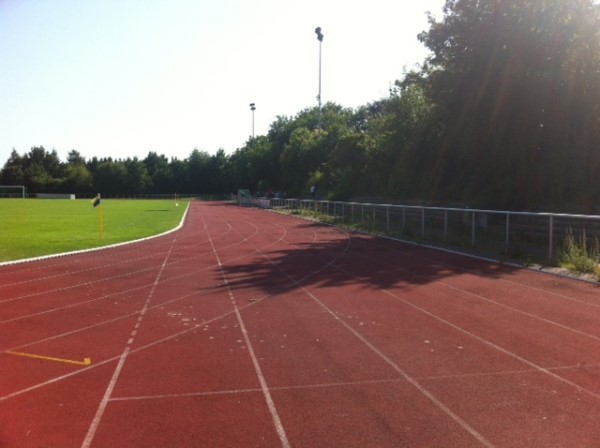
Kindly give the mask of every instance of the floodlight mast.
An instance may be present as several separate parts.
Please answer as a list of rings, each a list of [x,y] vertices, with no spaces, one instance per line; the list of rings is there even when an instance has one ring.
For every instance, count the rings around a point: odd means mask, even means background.
[[[319,89],[317,99],[318,99],[318,103],[319,111],[321,108],[322,101],[321,92],[321,86],[322,88],[321,82],[322,60],[322,47],[323,37],[324,37],[321,31],[321,27],[317,27],[315,30],[316,35],[317,33],[317,38],[319,42],[319,62],[318,83],[318,87]]]
[[[255,128],[254,123],[255,125],[254,118],[254,112],[256,108],[256,107],[255,103],[250,103],[250,108],[252,112],[252,138],[256,137],[255,136]]]

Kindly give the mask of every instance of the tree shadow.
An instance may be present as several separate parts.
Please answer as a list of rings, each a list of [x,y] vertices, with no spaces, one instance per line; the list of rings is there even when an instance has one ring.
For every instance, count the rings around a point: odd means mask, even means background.
[[[398,241],[355,232],[349,233],[339,230],[333,237],[318,241],[297,241],[288,249],[275,248],[262,250],[255,256],[229,262],[224,260],[223,268],[232,289],[250,288],[271,294],[317,285],[321,287],[341,287],[351,285],[367,288],[387,289],[409,285],[421,285],[468,273],[487,278],[495,278],[517,272],[518,268],[502,264]],[[303,223],[299,229],[323,231],[324,225],[316,223]]]

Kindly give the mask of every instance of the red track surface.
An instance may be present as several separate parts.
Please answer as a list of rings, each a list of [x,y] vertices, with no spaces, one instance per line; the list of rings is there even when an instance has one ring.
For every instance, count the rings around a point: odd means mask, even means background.
[[[595,286],[364,235],[358,235],[267,212],[219,204],[192,203],[184,228],[170,235],[120,248],[0,268],[0,447],[479,447],[600,447],[600,289]],[[69,364],[60,360],[82,361],[91,357],[91,365]]]

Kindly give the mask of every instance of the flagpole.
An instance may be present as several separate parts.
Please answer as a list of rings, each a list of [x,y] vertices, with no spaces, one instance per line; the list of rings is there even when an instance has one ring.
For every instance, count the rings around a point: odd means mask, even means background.
[[[103,206],[101,203],[99,206],[99,223],[100,235],[100,239],[103,239]]]
[[[99,230],[100,235],[100,239],[103,239],[103,209],[100,192],[91,201],[94,208],[98,207]]]

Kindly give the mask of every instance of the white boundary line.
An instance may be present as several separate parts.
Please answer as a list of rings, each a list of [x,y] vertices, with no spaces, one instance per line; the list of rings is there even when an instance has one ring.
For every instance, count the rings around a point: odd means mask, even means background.
[[[390,358],[376,347],[362,335],[341,318],[332,310],[328,307],[304,286],[280,268],[264,253],[260,252],[262,256],[293,283],[298,286],[301,290],[329,314],[332,318],[343,326],[374,353],[391,367],[422,394],[472,436],[483,445],[489,448],[494,447],[488,440],[465,421],[420,384],[416,379],[412,377],[399,366]],[[350,245],[349,243],[344,251],[342,255],[346,252]],[[332,264],[337,260],[334,260],[330,263]],[[349,242],[352,240],[348,238]]]
[[[430,284],[435,283],[445,288],[459,292],[464,295],[473,297],[491,304],[548,324],[552,325],[579,335],[600,341],[600,336],[595,335],[544,317],[512,306],[476,293],[460,287],[451,285],[442,280],[431,280]],[[557,296],[562,299],[574,301],[583,306],[587,306],[600,307],[600,304],[595,304],[559,294],[550,291],[537,288],[502,278],[498,280],[513,284],[518,287],[533,289],[541,293],[548,295]],[[389,271],[390,273],[397,272],[403,272],[418,278],[426,278],[426,276],[405,268],[398,268]],[[354,255],[367,259],[375,263],[383,264],[380,260],[359,253],[353,252]],[[405,256],[419,258],[428,261],[433,259],[409,253]],[[474,276],[479,274],[458,267],[464,272],[472,273]],[[442,263],[449,266],[455,266],[447,263]],[[399,251],[399,255],[403,255]]]
[[[103,417],[106,408],[115,387],[121,371],[124,365],[130,349],[128,344],[120,357],[119,362],[115,370],[103,397],[100,403],[93,420],[89,428],[83,443],[82,444],[82,448],[86,448],[90,446]]]
[[[176,234],[171,243],[171,246],[164,259],[160,269],[150,290],[142,308],[139,313],[139,316],[127,342],[118,364],[113,374],[103,397],[97,409],[95,416],[91,423],[85,438],[81,446],[83,448],[89,448],[93,440],[96,433],[120,375],[122,369],[129,354],[139,327],[144,318],[149,307],[149,303],[153,297],[154,293],[162,275],[177,239]]]
[[[342,319],[306,288],[302,285],[301,281],[296,280],[278,266],[265,254],[261,250],[256,248],[256,251],[300,289],[320,306],[338,322],[396,371],[408,382],[471,435],[483,445],[489,448],[493,448],[494,445],[489,442],[486,438],[455,413],[426,389],[414,378],[398,366],[395,362],[376,347],[362,335]],[[333,260],[327,263],[321,268],[317,272],[322,270],[332,265],[342,256],[346,254],[351,244],[351,237],[346,231],[347,244],[341,254]],[[339,231],[339,227],[331,226],[332,227]],[[385,290],[380,291],[387,292]]]
[[[173,233],[181,229],[186,219],[190,205],[190,201],[188,204],[179,224],[174,228],[166,231],[159,234],[134,240],[122,242],[100,247],[79,250],[30,258],[26,259],[16,260],[4,262],[0,262],[0,267],[9,266],[44,260],[69,256],[99,251],[107,249],[129,245],[154,239]]]
[[[217,251],[210,236],[208,227],[206,231],[215,256],[217,260],[220,272],[227,289],[229,297],[232,302],[235,314],[246,344],[249,354],[260,384],[262,392],[266,402],[276,430],[283,448],[291,448],[284,428],[274,402],[270,393],[269,388],[255,353],[246,328],[225,273],[224,269]],[[244,240],[246,239],[242,236]]]

